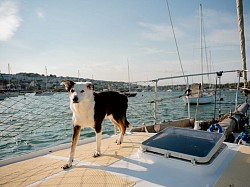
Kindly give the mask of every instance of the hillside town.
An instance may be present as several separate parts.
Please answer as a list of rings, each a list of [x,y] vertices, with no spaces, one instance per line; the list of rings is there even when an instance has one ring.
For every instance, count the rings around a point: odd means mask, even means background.
[[[129,87],[128,82],[117,82],[101,80],[94,80],[86,78],[68,77],[57,76],[51,74],[47,76],[36,73],[26,73],[8,74],[0,73],[0,91],[12,91],[33,92],[41,90],[48,90],[56,92],[64,91],[64,86],[61,85],[61,82],[65,80],[80,81],[89,81],[93,83],[96,91],[110,90],[121,91],[128,91]],[[144,91],[154,91],[154,84],[146,84],[134,83],[130,85],[131,90],[139,92]],[[165,86],[158,86],[158,90],[161,91],[172,89],[177,90],[185,90],[187,85],[167,85]],[[227,83],[220,86],[220,88],[227,89],[236,89],[236,83],[230,83],[232,84]]]
[[[92,80],[87,78],[65,77],[53,75],[52,74],[47,76],[38,74],[36,73],[24,73],[10,74],[6,74],[2,73],[1,75],[0,73],[0,90],[4,91],[8,90],[9,91],[16,90],[26,92],[32,92],[40,90],[48,90],[57,92],[62,91],[64,91],[64,86],[61,85],[61,82],[65,80],[80,81],[89,81],[93,83],[95,88],[95,90],[99,91],[108,90],[124,91],[128,90],[128,83],[124,82],[116,82],[100,80]],[[133,90],[140,91],[145,89],[145,86],[141,86],[136,84],[132,84],[132,86]],[[151,90],[151,87],[146,89]]]

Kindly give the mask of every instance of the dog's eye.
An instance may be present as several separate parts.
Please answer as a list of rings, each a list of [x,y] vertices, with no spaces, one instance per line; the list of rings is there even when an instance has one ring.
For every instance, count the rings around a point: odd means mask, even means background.
[[[69,90],[72,92],[70,93],[74,93],[74,89]]]
[[[84,90],[79,91],[82,93],[84,93]]]

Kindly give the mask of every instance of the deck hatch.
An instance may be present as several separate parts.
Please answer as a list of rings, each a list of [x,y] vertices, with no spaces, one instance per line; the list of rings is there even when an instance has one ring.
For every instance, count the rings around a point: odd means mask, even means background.
[[[168,127],[150,138],[143,142],[142,143],[142,150],[147,151],[153,152],[164,155],[167,157],[171,156],[172,157],[189,160],[192,162],[204,163],[209,162],[212,157],[220,148],[225,138],[223,134],[217,133],[213,133],[204,131],[189,129],[172,127]]]

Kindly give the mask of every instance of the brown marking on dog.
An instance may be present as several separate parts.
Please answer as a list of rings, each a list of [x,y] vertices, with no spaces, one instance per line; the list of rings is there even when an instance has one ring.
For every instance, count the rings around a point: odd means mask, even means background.
[[[74,85],[75,83],[74,82],[70,80],[65,80],[67,81],[64,81],[60,84],[64,84],[65,86],[66,91],[68,91],[69,92]]]

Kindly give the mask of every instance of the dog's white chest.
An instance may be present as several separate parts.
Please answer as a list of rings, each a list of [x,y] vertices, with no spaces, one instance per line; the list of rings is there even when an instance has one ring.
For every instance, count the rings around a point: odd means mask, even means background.
[[[94,120],[94,102],[81,102],[83,103],[73,104],[72,103],[71,109],[73,113],[73,124],[75,125],[79,125],[83,128],[84,127],[89,127],[94,128],[95,123]]]

